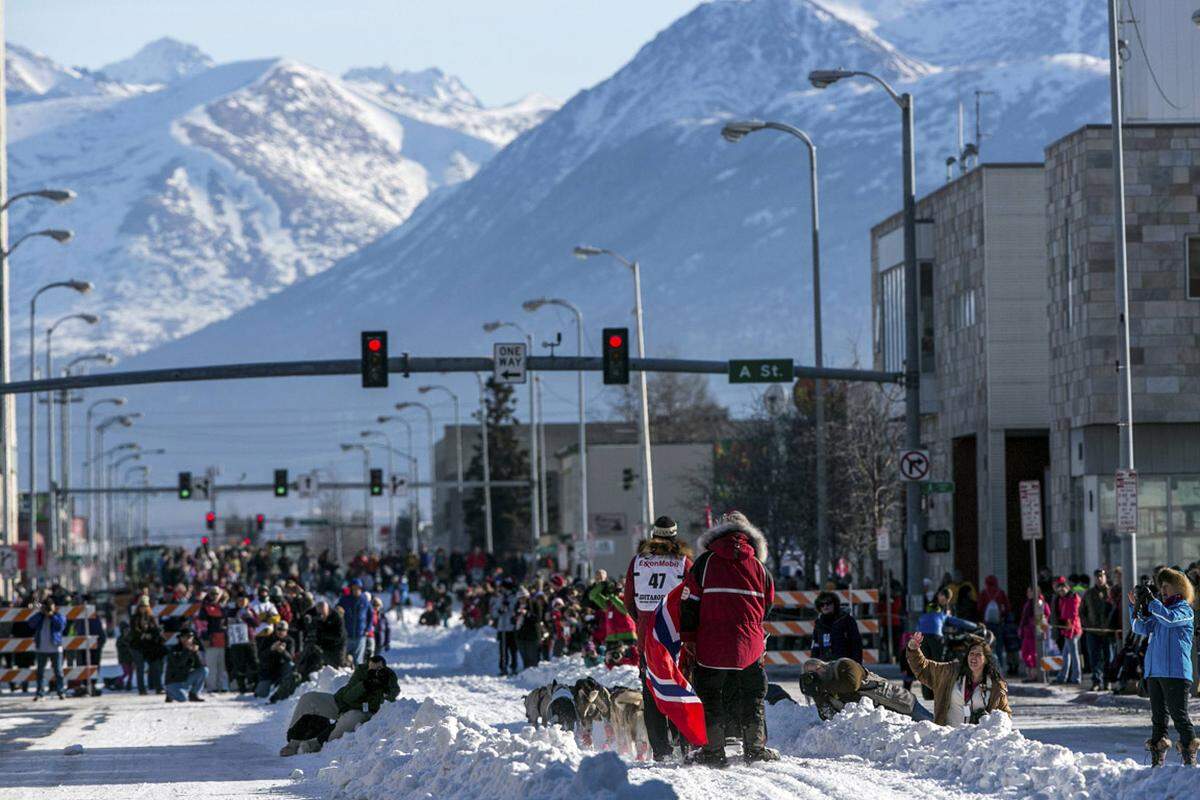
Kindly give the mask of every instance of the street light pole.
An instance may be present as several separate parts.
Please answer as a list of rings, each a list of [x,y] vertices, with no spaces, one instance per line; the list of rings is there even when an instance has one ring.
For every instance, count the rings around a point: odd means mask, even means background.
[[[530,421],[529,425],[530,437],[531,527],[532,543],[532,554],[535,560],[541,537],[540,496],[541,489],[538,468],[539,458],[539,447],[537,431],[538,415],[534,382],[529,380],[530,396]],[[527,343],[527,353],[533,355],[533,337],[521,326],[512,322],[492,322],[484,325],[483,330],[489,333],[504,327],[511,327],[524,335]]]
[[[410,485],[407,492],[409,502],[410,524],[410,552],[416,554],[418,547],[417,490],[415,485],[419,479],[419,466],[416,458],[410,458]],[[382,415],[376,418],[378,425],[393,421],[400,423],[406,428],[407,444],[409,454],[413,453],[413,437],[412,426],[406,419],[392,415]]]
[[[654,500],[651,439],[648,406],[647,370],[639,370],[640,412],[640,435],[643,465],[642,466],[643,508],[642,533],[643,537],[649,537],[654,509]],[[614,251],[604,248],[580,245],[575,247],[573,252],[578,258],[583,259],[602,254],[610,256],[631,270],[634,283],[635,315],[638,345],[638,359],[645,359],[644,321],[639,262],[635,260],[631,261]]]
[[[435,467],[436,456],[435,451],[433,414],[426,404],[416,401],[407,401],[395,405],[396,411],[402,411],[408,408],[415,408],[423,410],[426,416],[429,453],[429,464],[427,469],[430,479],[429,495],[432,515],[436,501],[435,496],[434,484],[436,480]]]
[[[388,471],[388,495],[387,500],[388,516],[389,544],[397,534],[395,529],[394,498],[391,488],[391,482],[394,471],[394,466],[392,458],[393,447],[390,438],[382,431],[363,430],[359,435],[363,438],[369,438],[373,436],[381,437],[386,444]]]
[[[36,563],[37,517],[36,428],[36,411],[39,398],[35,392],[29,395],[29,444],[28,461],[30,493],[29,515],[28,519],[30,541],[27,568]],[[29,366],[30,380],[36,380],[36,302],[41,294],[55,288],[69,288],[81,293],[87,293],[92,287],[91,283],[75,280],[53,282],[43,286],[34,293],[30,301]],[[10,253],[25,240],[34,236],[44,236],[63,242],[67,241],[72,237],[69,231],[48,230],[27,234],[19,239],[5,254],[5,262]],[[48,535],[53,515],[48,508]]]
[[[588,530],[587,461],[585,391],[584,370],[578,370],[577,375],[578,409],[578,438],[580,485],[579,522],[579,530],[584,552],[587,577],[591,577],[593,560]],[[546,305],[553,305],[568,309],[575,317],[577,333],[577,355],[580,359],[584,356],[583,341],[583,315],[578,307],[566,300],[555,298],[542,298],[525,302],[522,308],[531,313]]]
[[[488,410],[486,400],[486,388],[484,380],[479,373],[475,373],[479,389],[482,457],[483,465],[485,525],[485,549],[488,554],[494,556],[494,539],[492,497],[489,445]]]
[[[71,416],[70,409],[73,399],[70,391],[63,389],[60,393],[61,412],[60,461],[60,492],[68,512],[68,519],[73,518],[73,505],[70,495],[70,485],[72,469],[73,443],[71,435]],[[116,362],[115,357],[107,353],[96,353],[77,357],[68,363],[63,370],[64,377],[69,377],[77,366],[90,361],[98,361],[110,365]],[[90,449],[90,424],[84,428],[85,446]],[[73,398],[82,401],[84,395],[80,394]]]
[[[48,392],[46,396],[47,408],[47,460],[49,532],[52,552],[59,556],[62,549],[58,501],[59,497],[55,480],[54,403],[54,392]],[[48,379],[53,376],[52,336],[55,330],[66,321],[79,320],[91,325],[99,323],[99,317],[93,314],[83,313],[76,313],[61,318],[46,328],[46,360],[45,373]]]
[[[8,197],[7,191],[7,125],[0,125],[0,198],[6,198],[0,208],[0,383],[7,383],[11,381],[10,286],[9,255],[17,246],[9,247],[8,238],[7,210],[14,201],[27,198],[39,198],[62,204],[75,199],[75,193],[69,190],[43,189],[24,192]],[[0,521],[7,537],[4,544],[15,543],[18,537],[18,507],[16,405],[15,395],[4,395],[0,400],[0,492],[3,502],[3,516]],[[6,85],[4,81],[3,4],[0,0],[0,85]],[[0,120],[7,120],[6,99],[0,92]],[[30,572],[27,560],[27,578]],[[36,535],[31,533],[31,543]]]
[[[370,466],[370,455],[369,448],[365,444],[341,444],[341,448],[345,453],[356,449],[363,453],[364,506],[365,522],[369,532],[373,527],[369,480]],[[341,551],[341,540],[339,536],[337,547],[337,555],[339,563],[343,563],[343,555]]]
[[[1120,63],[1118,33],[1119,9],[1116,0],[1107,0],[1108,22],[1111,132],[1112,142],[1114,253],[1116,263],[1115,298],[1118,317],[1118,369],[1121,379],[1118,395],[1119,425],[1119,455],[1122,468],[1131,471],[1135,469],[1133,432],[1132,369],[1130,345],[1129,302],[1123,152],[1123,116],[1120,79]],[[1128,548],[1122,548],[1125,588],[1133,586],[1137,579],[1137,531],[1127,533]],[[1123,631],[1127,632],[1130,624],[1127,615],[1122,615]]]
[[[93,491],[88,494],[88,512],[89,540],[94,548],[98,543],[95,538],[99,530],[98,520],[96,516],[96,484],[93,451],[92,421],[95,409],[100,405],[109,404],[122,407],[127,401],[122,397],[112,397],[98,400],[89,405],[85,413],[85,426],[84,430],[85,448],[85,462],[87,485]],[[97,432],[96,437],[102,437],[102,432]]]
[[[456,437],[456,469],[457,491],[457,504],[459,511],[459,516],[456,534],[460,544],[465,532],[465,515],[463,482],[464,478],[463,446],[459,396],[445,385],[429,385],[417,388],[419,393],[424,394],[435,390],[439,390],[449,395],[453,402]]]
[[[922,440],[920,424],[920,367],[919,276],[916,257],[916,218],[914,129],[914,99],[910,93],[899,94],[885,81],[870,72],[842,70],[813,70],[808,77],[814,88],[823,89],[843,78],[860,77],[872,80],[882,87],[901,110],[902,134],[903,208],[906,343],[905,352],[905,447],[911,450],[920,449]],[[914,621],[923,604],[923,581],[925,569],[921,537],[926,526],[921,502],[919,482],[908,481],[906,485],[906,556],[909,612]]]
[[[721,135],[733,144],[748,134],[765,128],[789,134],[800,140],[806,145],[810,158],[810,213],[814,327],[813,335],[815,364],[818,369],[823,368],[822,319],[822,304],[820,282],[819,209],[817,151],[815,144],[807,133],[789,124],[776,122],[747,121],[726,123]],[[827,467],[825,417],[825,382],[819,378],[814,381],[817,539],[819,550],[819,568],[818,581],[823,580],[832,563],[832,543],[829,536],[827,517]]]

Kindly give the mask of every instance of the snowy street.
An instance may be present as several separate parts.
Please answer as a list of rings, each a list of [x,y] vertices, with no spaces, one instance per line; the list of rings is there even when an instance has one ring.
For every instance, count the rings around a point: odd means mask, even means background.
[[[811,708],[784,703],[768,708],[770,743],[784,754],[780,762],[750,767],[733,758],[728,770],[618,762],[610,753],[598,758],[558,731],[534,731],[525,724],[522,698],[528,690],[558,677],[569,681],[588,673],[607,684],[633,685],[637,675],[631,668],[586,670],[577,659],[561,659],[507,679],[494,676],[496,648],[489,631],[394,626],[391,661],[401,678],[401,697],[355,733],[317,753],[284,759],[278,756],[293,700],[274,706],[228,694],[209,696],[205,705],[166,705],[161,697],[109,692],[99,699],[33,702],[21,695],[0,697],[0,760],[5,778],[0,799],[49,798],[286,798],[527,797],[564,798],[593,797],[768,798],[1027,797],[1043,790],[1048,797],[1140,797],[1150,790],[1161,797],[1184,797],[1195,788],[1193,774],[1172,766],[1151,774],[1141,748],[1148,726],[1148,710],[1066,702],[1072,693],[1015,685],[1014,724],[1038,741],[1102,755],[1080,755],[1028,741],[997,718],[977,727],[952,730],[912,723],[886,712],[858,708],[822,725]],[[63,748],[82,744],[82,754],[66,755]],[[320,680],[326,689],[333,675],[327,671]],[[791,691],[796,685],[791,678],[780,681]]]

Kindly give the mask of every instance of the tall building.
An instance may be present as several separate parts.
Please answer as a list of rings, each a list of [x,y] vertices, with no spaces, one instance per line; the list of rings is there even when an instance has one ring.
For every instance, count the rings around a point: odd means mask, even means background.
[[[1156,564],[1186,564],[1200,558],[1200,155],[1200,124],[1125,125],[1126,219],[1135,465],[1139,473],[1138,570],[1143,574]],[[1119,465],[1118,436],[1117,307],[1115,303],[1111,134],[1109,126],[1086,126],[1051,144],[1046,151],[1046,204],[1049,263],[1049,324],[1051,352],[1051,439],[1053,546],[1055,564],[1085,567],[1120,563],[1120,545],[1115,528],[1114,474]]]
[[[992,573],[1015,591],[1029,584],[1031,548],[1021,535],[1017,487],[1021,480],[1044,480],[1049,461],[1048,349],[1045,292],[1046,281],[1044,180],[1042,164],[983,164],[917,201],[920,340],[921,344],[922,436],[933,463],[933,482],[953,485],[952,491],[925,494],[930,529],[952,532],[951,553],[928,555],[927,574],[936,582],[944,572],[956,571],[977,585]],[[875,368],[903,371],[905,318],[902,214],[896,214],[872,229],[872,250]]]

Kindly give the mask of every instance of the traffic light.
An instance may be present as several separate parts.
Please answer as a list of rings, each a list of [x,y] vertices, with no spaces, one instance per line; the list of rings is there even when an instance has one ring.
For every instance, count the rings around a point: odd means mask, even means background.
[[[204,535],[201,539],[201,544],[204,545],[208,545],[209,543],[209,537],[205,536]]]
[[[192,476],[190,472],[180,472],[178,475],[178,496],[180,500],[187,500],[191,499],[193,490],[192,483]]]
[[[210,511],[206,513],[205,518],[206,528],[209,530],[215,530],[216,516],[215,512]]]
[[[602,333],[603,339],[603,384],[608,385],[627,385],[629,381],[629,361],[628,328],[605,328]]]
[[[288,493],[288,471],[285,469],[278,469],[274,471],[274,495],[277,497],[286,497]]]
[[[624,468],[622,476],[622,480],[623,490],[628,491],[632,488],[635,479],[634,470],[631,468]]]
[[[251,545],[251,540],[249,537],[245,537],[242,541],[242,545],[247,547]]]
[[[924,532],[923,541],[923,548],[926,553],[947,553],[951,551],[951,542],[952,538],[950,530],[928,530]]]
[[[371,496],[379,496],[383,494],[383,473],[382,469],[371,469],[369,473],[369,487]]]
[[[260,513],[256,515],[255,522],[256,530],[259,532],[263,532],[265,528],[265,515]],[[247,538],[247,544],[249,541]]]
[[[361,335],[361,372],[363,388],[383,388],[388,386],[388,348],[386,331],[363,331]]]

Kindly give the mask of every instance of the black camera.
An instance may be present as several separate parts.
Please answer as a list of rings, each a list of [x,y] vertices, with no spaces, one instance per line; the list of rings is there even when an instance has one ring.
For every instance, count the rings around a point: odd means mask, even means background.
[[[1157,597],[1157,592],[1154,586],[1149,584],[1144,583],[1136,586],[1134,590],[1135,596],[1135,611],[1138,617],[1145,617],[1149,616],[1148,604]]]

